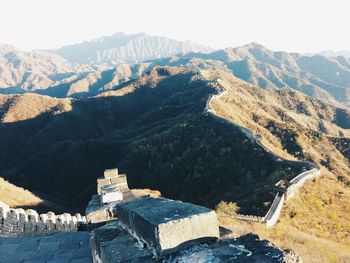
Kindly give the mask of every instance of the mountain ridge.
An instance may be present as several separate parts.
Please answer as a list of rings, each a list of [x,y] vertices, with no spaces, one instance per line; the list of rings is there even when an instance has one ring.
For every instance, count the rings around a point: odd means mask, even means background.
[[[265,90],[239,79],[226,70],[214,71],[183,67],[155,66],[137,79],[126,82],[111,90],[90,98],[78,99],[66,98],[60,99],[34,94],[0,96],[0,111],[7,120],[0,122],[0,167],[3,177],[11,182],[54,200],[60,199],[63,205],[79,210],[85,208],[85,203],[96,190],[96,178],[100,176],[100,171],[109,167],[118,167],[121,172],[127,172],[130,187],[159,189],[164,196],[213,207],[222,201],[233,202],[242,214],[263,215],[271,204],[275,183],[281,179],[292,178],[304,168],[271,158],[271,154],[248,139],[240,130],[233,127],[232,123],[246,127],[259,137],[260,142],[272,152],[288,159],[314,162],[321,167],[322,176],[307,183],[294,200],[288,201],[282,212],[282,216],[276,228],[283,233],[289,229],[296,229],[306,235],[297,236],[293,232],[293,240],[285,240],[281,233],[259,228],[252,223],[249,227],[256,227],[256,232],[275,235],[269,238],[299,249],[303,257],[317,256],[318,250],[309,251],[310,246],[317,247],[308,233],[311,228],[320,240],[327,238],[332,241],[332,248],[341,243],[345,250],[350,243],[347,232],[350,191],[349,161],[350,111],[331,105],[291,89]],[[227,91],[217,100],[212,100],[210,104],[222,121],[217,121],[205,111],[209,98],[219,92],[218,78]],[[336,259],[346,259],[346,255],[339,255],[325,246],[321,246]],[[204,61],[191,59],[193,64]],[[316,225],[320,226],[321,230],[312,229]],[[305,241],[309,246],[300,247]],[[236,226],[245,226],[241,221]],[[173,58],[174,63],[182,61]],[[280,230],[280,224],[287,228]]]
[[[53,52],[72,62],[82,64],[105,64],[111,66],[113,66],[124,63],[139,63],[151,59],[166,57],[180,53],[197,52],[209,52],[213,49],[188,41],[180,41],[160,36],[154,36],[143,33],[131,34],[130,35],[120,32],[109,36],[105,36],[94,39],[90,41],[86,41],[76,44],[65,46],[55,50],[50,50]]]

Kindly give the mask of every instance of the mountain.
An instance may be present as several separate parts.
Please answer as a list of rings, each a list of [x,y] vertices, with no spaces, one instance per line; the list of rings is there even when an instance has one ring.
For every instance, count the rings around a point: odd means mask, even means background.
[[[178,41],[164,37],[147,35],[142,33],[136,34],[131,34],[117,33],[113,35],[103,37],[73,45],[65,46],[59,49],[52,51],[60,56],[73,63],[96,65],[97,64],[103,64],[113,66],[124,63],[138,63],[157,58],[166,57],[180,53],[199,52],[206,53],[212,51],[212,49],[189,41]]]
[[[150,63],[132,64],[122,64],[113,68],[101,67],[73,64],[57,55],[43,51],[39,51],[25,52],[8,45],[0,45],[0,94],[34,93],[62,98],[69,97],[86,97],[95,95],[112,88],[122,83],[138,77],[148,70]]]
[[[314,53],[306,53],[303,55],[308,56],[318,56],[316,55],[327,57],[335,57],[342,56],[348,58],[350,58],[350,51],[342,50],[344,51],[341,51],[325,50],[320,52]]]
[[[188,45],[181,42],[169,40],[165,38],[148,36],[143,34],[127,35],[120,33],[113,36],[68,47],[74,54],[85,54],[83,50],[92,51],[99,58],[97,49],[109,47],[127,40],[127,46],[136,50],[128,52],[131,57],[140,55],[143,59],[124,59],[127,53],[113,52],[113,56],[123,57],[115,67],[96,65],[103,62],[84,61],[80,63],[94,63],[94,66],[72,64],[58,55],[66,56],[58,50],[56,55],[45,51],[24,52],[8,46],[2,46],[2,56],[0,62],[1,73],[0,80],[0,94],[7,94],[33,92],[38,94],[61,98],[69,97],[78,98],[95,96],[105,91],[114,89],[121,84],[137,78],[154,67],[161,66],[169,66],[192,67],[196,69],[223,70],[233,73],[236,77],[267,90],[276,90],[286,87],[294,89],[321,100],[339,106],[350,106],[350,59],[344,57],[304,56],[296,53],[276,52],[270,50],[261,45],[254,43],[235,48],[229,48],[209,52],[210,49],[191,48],[183,47]],[[179,44],[184,51],[198,50],[209,53],[190,52],[170,56]],[[130,63],[148,59],[146,63]],[[151,54],[145,51],[151,49]]]
[[[339,106],[344,105],[350,105],[350,60],[343,57],[327,58],[320,56],[309,57],[298,54],[282,52],[275,52],[255,43],[236,48],[228,48],[224,50],[218,50],[207,54],[199,53],[192,53],[176,55],[166,58],[151,60],[146,63],[136,64],[122,64],[113,69],[110,69],[104,72],[93,72],[76,80],[64,84],[64,92],[60,92],[62,85],[55,86],[45,91],[40,91],[37,93],[57,96],[60,97],[70,96],[75,97],[82,97],[91,96],[113,88],[122,83],[136,78],[152,68],[158,66],[182,66],[211,70],[224,70],[232,73],[236,76],[250,83],[265,89],[272,90],[276,90],[287,87],[300,91],[308,95]]]
[[[61,204],[73,210],[83,209],[90,197],[96,190],[96,179],[105,168],[117,167],[128,175],[128,180],[131,188],[148,188],[160,190],[164,196],[207,206],[214,207],[221,201],[237,203],[240,213],[263,215],[272,203],[274,185],[278,180],[291,178],[304,169],[304,164],[288,162],[274,157],[273,152],[287,159],[309,161],[321,166],[322,176],[306,185],[294,200],[288,201],[278,226],[278,232],[269,232],[254,224],[246,226],[276,242],[290,247],[297,246],[299,253],[309,258],[311,251],[326,251],[340,262],[348,255],[334,252],[349,249],[348,224],[350,189],[350,156],[348,148],[350,141],[350,113],[348,109],[326,103],[289,88],[265,90],[243,81],[225,70],[207,70],[190,67],[155,66],[148,72],[135,79],[93,97],[81,99],[64,98],[60,99],[36,94],[0,95],[0,168],[2,176],[13,183],[52,200],[60,200]],[[259,135],[260,141],[269,151],[249,140],[235,125],[246,127]],[[203,61],[210,65],[227,65],[217,60],[211,61],[191,57],[192,63]],[[292,233],[294,240],[286,240],[282,235],[288,230]],[[218,93],[222,94],[207,103],[209,98]],[[318,226],[312,233],[308,232]],[[298,246],[305,243],[309,246]]]
[[[45,212],[54,210],[58,212],[64,212],[66,208],[55,203],[39,197],[35,194],[21,187],[16,186],[12,184],[0,177],[0,201],[3,202],[13,208],[21,208],[26,209],[35,208],[39,212]]]
[[[53,85],[57,85],[61,81],[72,76],[85,72],[92,71],[94,68],[87,66],[83,66],[72,64],[61,57],[54,54],[43,51],[24,52],[10,45],[0,45],[0,93],[14,93],[19,92],[19,93],[37,90],[45,89]]]
[[[2,178],[0,178],[0,197],[1,195],[0,201],[4,202],[12,207],[21,206],[36,206],[42,203],[44,201],[32,193],[22,188],[16,186],[8,182]]]
[[[322,56],[316,56],[310,57],[301,55],[296,53],[278,52],[271,51],[263,46],[256,43],[252,43],[241,47],[219,50],[206,54],[196,54],[194,53],[161,60],[158,61],[159,65],[189,65],[203,69],[219,69],[229,71],[239,78],[264,89],[272,90],[276,90],[287,87],[300,91],[308,95],[322,100],[329,103],[350,105],[350,59],[342,57],[327,58]]]
[[[212,117],[202,114],[209,96],[216,92],[212,82],[205,79],[197,69],[156,67],[136,80],[121,86],[116,90],[103,93],[96,97],[78,100],[68,98],[58,99],[34,94],[14,95],[4,95],[0,97],[0,108],[2,122],[0,126],[0,143],[1,149],[0,168],[6,178],[17,185],[26,187],[54,200],[60,198],[63,204],[74,208],[85,207],[87,201],[94,192],[96,179],[105,168],[116,166],[128,173],[128,180],[131,188],[149,188],[158,189],[166,196],[213,207],[222,199],[234,200],[240,204],[242,211],[264,214],[273,198],[270,192],[274,174],[282,174],[286,169],[285,164],[274,163],[270,155],[261,152],[257,156],[255,146],[246,142],[243,146],[244,136],[237,130],[224,123],[218,123]],[[218,167],[214,169],[215,173],[220,173],[221,177],[213,177],[211,162],[217,163]],[[258,199],[250,197],[252,192],[262,197]],[[299,171],[303,167],[297,167],[293,174]],[[248,184],[248,179],[251,187],[241,187]],[[209,198],[203,199],[204,194]]]

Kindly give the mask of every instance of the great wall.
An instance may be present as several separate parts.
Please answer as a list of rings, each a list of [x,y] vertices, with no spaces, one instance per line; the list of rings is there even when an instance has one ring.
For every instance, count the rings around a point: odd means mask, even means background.
[[[48,234],[61,231],[77,231],[82,228],[86,225],[86,218],[78,213],[72,216],[71,214],[66,213],[59,215],[55,215],[52,211],[45,214],[38,214],[35,210],[29,209],[25,210],[20,208],[17,209],[11,208],[6,204],[0,201],[0,236],[27,236],[44,234]]]
[[[137,196],[128,189],[126,174],[118,174],[118,169],[109,169],[104,172],[104,177],[97,179],[97,193],[93,198],[86,210],[86,220],[78,215],[72,216],[65,214],[56,216],[52,213],[38,215],[34,210],[12,209],[1,202],[1,221],[4,227],[0,233],[0,263],[14,262],[32,262],[55,263],[59,262],[82,263],[146,262],[161,262],[166,263],[189,262],[227,262],[234,259],[240,262],[288,262],[299,262],[299,257],[289,250],[284,251],[252,234],[248,234],[238,238],[225,237],[225,234],[220,234],[218,219],[215,211],[204,207],[165,198],[147,196]],[[293,258],[293,261],[285,261],[286,258]]]
[[[128,187],[126,174],[119,174],[117,168],[105,170],[103,177],[97,179],[97,194],[93,196],[86,209],[84,217],[79,214],[71,215],[67,213],[56,215],[52,212],[44,214],[39,214],[34,210],[13,209],[0,201],[0,263],[11,262],[92,262],[96,263],[129,262],[165,262],[169,263],[182,262],[226,262],[233,259],[242,262],[272,262],[284,262],[286,255],[294,260],[288,262],[300,262],[298,256],[289,254],[252,234],[237,238],[230,238],[220,234],[217,215],[213,210],[200,206],[164,198],[145,195],[135,195]],[[268,211],[264,217],[237,214],[235,218],[263,223],[269,228],[277,222],[284,203],[297,194],[298,189],[308,180],[320,175],[320,169],[312,163],[288,160],[281,157],[267,149],[251,131],[227,120],[219,117],[210,107],[211,100],[221,97],[227,90],[216,80],[220,87],[218,94],[209,97],[205,111],[218,121],[227,123],[241,131],[251,141],[270,154],[274,160],[288,162],[291,166],[303,164],[306,170],[299,174],[289,181],[281,180],[277,182],[274,188],[276,192],[275,197]]]
[[[248,129],[230,121],[220,117],[210,106],[213,99],[218,99],[228,91],[221,82],[221,81],[218,77],[216,80],[218,94],[211,94],[206,103],[204,113],[209,115],[219,122],[225,123],[240,130],[252,143],[254,143],[260,147],[266,152],[270,154],[275,161],[282,161],[287,163],[291,166],[298,165],[304,165],[306,170],[299,174],[289,181],[282,180],[276,183],[275,187],[276,195],[268,211],[264,217],[262,217],[251,215],[244,215],[240,214],[234,215],[237,219],[249,221],[254,221],[264,223],[269,227],[273,226],[277,222],[284,203],[288,200],[296,195],[298,190],[305,182],[321,175],[319,167],[313,163],[309,162],[290,160],[282,157],[273,152],[263,145],[254,133]]]

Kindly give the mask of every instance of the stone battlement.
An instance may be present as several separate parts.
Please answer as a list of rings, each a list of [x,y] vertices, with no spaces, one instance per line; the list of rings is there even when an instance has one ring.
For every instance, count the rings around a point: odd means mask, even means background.
[[[97,192],[101,198],[101,204],[106,204],[117,201],[123,201],[131,199],[135,197],[130,190],[127,183],[127,178],[125,174],[119,174],[117,168],[112,169],[108,169],[104,171],[104,178],[97,178]]]
[[[55,215],[52,211],[45,214],[38,214],[37,211],[30,209],[25,210],[20,208],[17,209],[11,208],[6,204],[0,201],[0,236],[25,236],[42,235],[60,231],[77,231],[79,227],[86,224],[86,218],[77,213],[73,217],[70,213],[66,213],[59,215]]]
[[[97,195],[93,196],[86,209],[86,213],[87,221],[92,224],[104,222],[115,218],[115,209],[114,207],[116,203],[128,201],[133,199],[136,197],[131,191],[128,186],[126,174],[119,174],[117,167],[112,169],[108,169],[104,171],[104,176],[97,179]]]

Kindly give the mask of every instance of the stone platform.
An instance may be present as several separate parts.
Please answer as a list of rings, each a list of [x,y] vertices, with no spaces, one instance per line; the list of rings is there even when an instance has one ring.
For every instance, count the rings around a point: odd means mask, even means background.
[[[141,197],[128,202],[118,203],[116,206],[116,213],[120,224],[138,239],[148,246],[153,248],[156,255],[159,256],[169,254],[192,245],[206,242],[215,241],[219,236],[219,228],[216,214],[213,210],[200,206],[195,205],[188,203],[163,198]]]
[[[169,255],[167,255],[157,260],[153,257],[153,253],[151,248],[144,247],[139,243],[137,239],[121,228],[117,221],[113,221],[94,230],[91,239],[94,262],[101,263],[115,263],[119,262],[138,263],[152,263],[156,262],[169,263],[185,263],[190,262],[213,263],[241,262],[246,263],[256,262],[263,263],[297,263],[303,261],[291,251],[285,251],[281,250],[266,240],[260,240],[257,235],[250,234],[236,238],[223,238],[218,242],[214,242],[196,245]]]
[[[89,232],[64,232],[62,233],[58,233],[48,236],[26,237],[6,237],[0,238],[0,263],[92,263],[91,251],[89,241]]]

